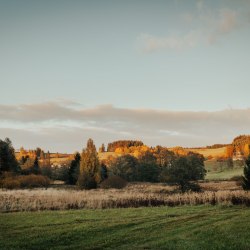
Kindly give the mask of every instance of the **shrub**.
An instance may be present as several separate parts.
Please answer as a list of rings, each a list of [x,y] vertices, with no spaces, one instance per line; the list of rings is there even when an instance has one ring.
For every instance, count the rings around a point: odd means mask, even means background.
[[[189,182],[187,183],[183,186],[183,190],[181,191],[187,192],[185,191],[199,192],[201,191],[201,187],[196,183]]]
[[[48,187],[50,183],[50,179],[47,177],[39,175],[35,175],[31,174],[33,175],[19,176],[14,176],[5,178],[1,180],[0,185],[3,188],[9,189],[28,188],[44,187]]]
[[[2,179],[0,183],[0,185],[2,188],[11,189],[16,189],[20,188],[21,184],[20,186],[20,181],[15,178],[16,179],[10,178],[5,178],[7,179]]]
[[[93,189],[97,188],[97,180],[96,182],[95,176],[91,176],[89,173],[85,172],[83,172],[79,177],[77,183],[78,186],[82,189]]]
[[[109,177],[102,182],[101,181],[100,187],[104,189],[114,188],[116,189],[120,189],[124,188],[127,184],[127,181],[118,176],[111,176]]]
[[[27,188],[44,187],[48,187],[50,183],[50,181],[48,177],[40,175],[35,175],[31,174],[33,175],[21,176],[19,176],[20,184],[22,188]]]

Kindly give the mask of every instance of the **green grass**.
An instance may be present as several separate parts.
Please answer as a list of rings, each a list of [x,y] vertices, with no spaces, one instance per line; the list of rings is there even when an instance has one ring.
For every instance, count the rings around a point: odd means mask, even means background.
[[[205,167],[207,171],[206,177],[204,177],[208,180],[227,180],[232,178],[233,177],[238,176],[242,176],[243,174],[243,167],[236,164],[235,162],[233,168],[228,168],[227,163],[225,162],[219,162],[212,160],[208,160],[210,161],[205,161]]]
[[[61,211],[29,212],[0,214],[0,243],[1,249],[250,249],[250,209],[238,206],[231,207],[211,206],[183,206],[172,208],[167,207],[95,210],[77,210]]]
[[[237,168],[235,169],[226,170],[215,172],[207,172],[206,179],[211,180],[228,180],[232,178],[233,177],[238,176],[242,176],[243,174],[243,169]]]

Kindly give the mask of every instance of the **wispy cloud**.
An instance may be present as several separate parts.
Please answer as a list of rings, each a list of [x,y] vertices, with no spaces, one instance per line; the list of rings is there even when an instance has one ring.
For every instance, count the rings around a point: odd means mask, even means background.
[[[192,31],[182,36],[177,36],[161,37],[157,37],[147,34],[142,34],[138,37],[138,41],[143,47],[143,51],[146,52],[151,52],[156,51],[162,49],[181,50],[194,47],[197,43],[199,38],[197,32],[193,31]]]
[[[181,13],[179,19],[176,23],[180,23],[181,20],[184,24],[177,29],[178,35],[174,34],[169,34],[165,36],[156,36],[152,34],[141,34],[137,37],[137,41],[141,50],[145,53],[155,52],[161,50],[173,50],[178,51],[187,49],[191,49],[197,46],[210,44],[211,45],[217,42],[224,37],[242,27],[242,23],[248,23],[247,18],[247,12],[244,12],[244,10],[225,8],[214,9],[210,8],[206,5],[204,1],[197,1],[196,6],[193,12],[189,12]],[[181,27],[185,25],[189,25],[189,31],[184,31],[183,27]]]
[[[213,43],[215,42],[221,37],[233,31],[237,28],[238,24],[237,17],[237,12],[229,9],[222,9],[224,10],[220,10],[218,19],[212,27],[212,30],[210,35],[209,36],[209,42]]]
[[[250,109],[225,110],[214,112],[169,111],[146,109],[126,109],[113,107],[112,105],[105,105],[92,108],[81,108],[69,107],[65,104],[56,102],[49,102],[45,103],[24,105],[0,105],[0,138],[10,137],[18,147],[22,145],[35,146],[39,145],[56,151],[63,150],[73,151],[82,147],[88,137],[93,137],[98,144],[111,141],[117,139],[140,139],[151,145],[161,144],[168,146],[178,145],[191,146],[196,146],[210,144],[220,142],[230,142],[234,136],[244,133],[249,133],[250,121]]]

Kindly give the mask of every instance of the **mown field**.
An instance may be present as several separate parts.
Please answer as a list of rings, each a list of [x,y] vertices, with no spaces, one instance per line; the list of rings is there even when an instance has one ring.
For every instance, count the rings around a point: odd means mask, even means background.
[[[54,211],[32,212],[4,213],[0,214],[0,243],[1,249],[116,249],[239,249],[249,249],[250,245],[250,219],[250,209],[240,206],[227,207],[217,206],[184,206],[172,208],[167,207],[145,208],[141,208],[82,210]]]

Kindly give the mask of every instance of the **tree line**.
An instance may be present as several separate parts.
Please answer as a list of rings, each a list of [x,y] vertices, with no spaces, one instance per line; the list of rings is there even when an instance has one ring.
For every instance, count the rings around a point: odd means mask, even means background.
[[[142,146],[144,145],[142,141],[134,140],[117,140],[119,141],[115,141],[111,143],[108,143],[107,150],[107,152],[116,152],[114,151],[118,148],[126,148]]]
[[[90,189],[97,188],[103,182],[111,178],[118,177],[120,181],[135,182],[164,182],[170,184],[174,184],[179,186],[181,191],[192,190],[198,191],[199,187],[196,181],[204,179],[206,172],[204,165],[204,157],[197,153],[189,152],[184,155],[169,150],[163,147],[159,146],[146,151],[141,152],[137,158],[131,154],[125,154],[114,158],[107,162],[100,160],[93,140],[89,139],[86,146],[81,153],[75,153],[74,158],[66,169],[66,173],[64,179],[67,184],[76,185],[84,189]],[[4,141],[0,140],[0,175],[2,179],[5,172],[11,172],[17,174],[28,174],[23,172],[15,156],[15,151],[10,140],[6,138]],[[244,170],[244,182],[243,187],[246,189],[250,188],[250,158],[248,158]],[[38,158],[36,157],[30,171],[30,174],[44,174],[39,164]]]

